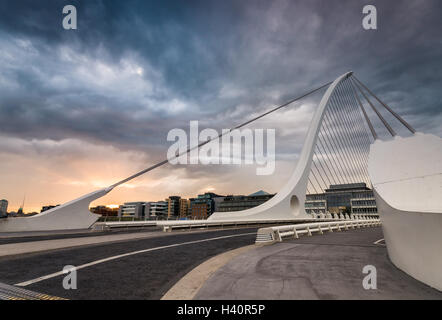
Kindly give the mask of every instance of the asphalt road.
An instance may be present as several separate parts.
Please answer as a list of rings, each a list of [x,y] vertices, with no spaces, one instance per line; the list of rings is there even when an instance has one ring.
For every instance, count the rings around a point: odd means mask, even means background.
[[[191,233],[179,233],[166,236],[81,247],[60,249],[53,251],[0,258],[0,282],[12,285],[61,271],[65,265],[78,266],[102,259],[126,253],[188,242],[233,235],[237,236],[210,241],[198,242],[140,253],[86,267],[77,271],[77,290],[65,290],[62,285],[64,274],[28,285],[25,289],[70,299],[159,299],[183,276],[195,267],[207,259],[223,252],[254,243],[257,228],[247,228]]]

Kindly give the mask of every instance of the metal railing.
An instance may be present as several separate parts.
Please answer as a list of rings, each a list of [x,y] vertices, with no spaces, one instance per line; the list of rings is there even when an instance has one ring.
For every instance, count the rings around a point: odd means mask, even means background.
[[[255,243],[258,244],[269,244],[282,241],[285,239],[296,239],[303,235],[311,236],[315,233],[322,234],[325,232],[331,232],[366,227],[371,227],[380,226],[381,224],[380,219],[369,217],[362,219],[354,219],[334,221],[324,222],[316,222],[279,226],[263,228],[258,230]]]
[[[142,220],[140,221],[121,221],[101,222],[97,222],[93,227],[94,230],[101,231],[113,229],[121,229],[125,228],[127,229],[131,228],[156,227],[157,223],[157,221]]]
[[[365,219],[369,220],[374,219],[374,216],[362,215],[355,215],[349,216],[345,214],[331,216],[331,214],[314,214],[311,218],[287,220],[245,220],[241,221],[225,220],[226,221],[218,220],[152,220],[130,221],[109,221],[96,223],[94,228],[97,230],[107,230],[117,228],[148,227],[161,227],[164,232],[170,232],[176,229],[190,229],[213,228],[217,227],[220,228],[270,225],[287,224],[293,225],[298,224],[338,221],[353,221]]]
[[[303,223],[317,221],[332,221],[332,218],[312,218],[310,219],[284,220],[259,220],[229,221],[203,220],[161,221],[131,221],[99,222],[94,225],[94,229],[97,230],[124,229],[146,227],[158,227],[162,228],[164,232],[172,232],[173,230],[184,229],[195,229],[224,228],[247,227],[270,225],[292,224],[297,223]]]
[[[199,220],[166,221],[158,221],[156,225],[162,227],[164,232],[170,232],[174,229],[183,229],[219,227],[224,228],[224,227],[251,226],[287,224],[293,225],[295,223],[299,224],[306,223],[313,223],[355,219],[366,219],[370,220],[375,219],[375,216],[365,215],[358,214],[358,215],[349,216],[346,214],[337,215],[336,213],[333,217],[331,214],[316,214],[309,218],[299,218],[291,220],[240,220]]]
[[[294,220],[261,220],[229,221],[225,221],[198,220],[194,221],[180,221],[179,223],[167,222],[159,222],[157,225],[163,228],[163,231],[167,232],[171,232],[175,229],[199,229],[206,228],[204,229],[215,228],[227,228],[255,226],[282,224],[291,224],[295,222]],[[304,222],[309,220],[303,220],[299,222]]]

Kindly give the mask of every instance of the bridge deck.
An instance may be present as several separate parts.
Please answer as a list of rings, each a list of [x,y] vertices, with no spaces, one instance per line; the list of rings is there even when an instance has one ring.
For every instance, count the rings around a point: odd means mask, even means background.
[[[159,299],[184,276],[202,263],[219,254],[254,244],[257,228],[239,229],[169,233],[157,232],[142,238],[143,232],[133,234],[134,238],[101,243],[107,236],[97,237],[96,243],[31,253],[5,256],[0,258],[0,282],[10,285],[23,285],[6,288],[10,294],[4,298],[21,297],[20,288],[54,296],[71,299]],[[384,237],[380,228],[367,228],[317,235],[267,246],[253,248],[240,254],[218,269],[213,274],[196,294],[195,299],[429,299],[442,299],[442,293],[420,283],[394,267],[388,259],[386,249],[380,239]],[[62,286],[63,275],[59,273],[65,265],[84,266],[78,272],[78,290],[64,290]],[[377,290],[364,290],[362,286],[362,268],[368,264],[376,266],[378,275]],[[75,239],[57,239],[48,241],[84,241],[90,237]],[[16,244],[4,244],[1,249]],[[116,234],[117,237],[131,234]],[[31,295],[23,298],[37,298]],[[24,242],[20,245],[33,244]]]
[[[382,231],[380,227],[325,234],[320,236],[306,237],[269,246],[258,247],[235,258],[218,270],[204,285],[196,295],[194,299],[442,299],[442,293],[421,283],[399,270],[389,261],[385,245],[380,241],[383,237]],[[377,290],[367,290],[363,288],[362,281],[367,274],[362,274],[363,266],[372,265],[376,267],[377,273]]]

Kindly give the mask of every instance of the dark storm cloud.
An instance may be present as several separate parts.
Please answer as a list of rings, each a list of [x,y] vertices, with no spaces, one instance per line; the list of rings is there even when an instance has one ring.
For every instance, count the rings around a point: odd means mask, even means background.
[[[361,26],[363,1],[178,1],[3,1],[0,5],[0,60],[0,130],[2,134],[28,139],[33,138],[58,140],[73,137],[116,146],[123,149],[161,147],[170,128],[187,126],[190,119],[205,120],[205,125],[217,128],[227,128],[270,106],[284,101],[310,88],[324,83],[351,69],[363,81],[420,130],[441,133],[440,124],[431,120],[440,118],[442,59],[440,1],[374,1],[379,13],[377,31],[364,31]],[[61,9],[66,4],[74,4],[78,10],[78,31],[64,31],[61,26]],[[280,144],[281,150],[290,150],[290,144]]]

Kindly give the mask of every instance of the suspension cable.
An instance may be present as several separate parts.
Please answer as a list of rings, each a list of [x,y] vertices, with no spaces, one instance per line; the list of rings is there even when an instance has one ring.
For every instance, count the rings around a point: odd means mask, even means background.
[[[355,76],[354,75],[354,79],[360,84],[382,105],[398,120],[412,133],[416,133],[416,130],[394,111],[386,104],[382,101],[367,87]]]

